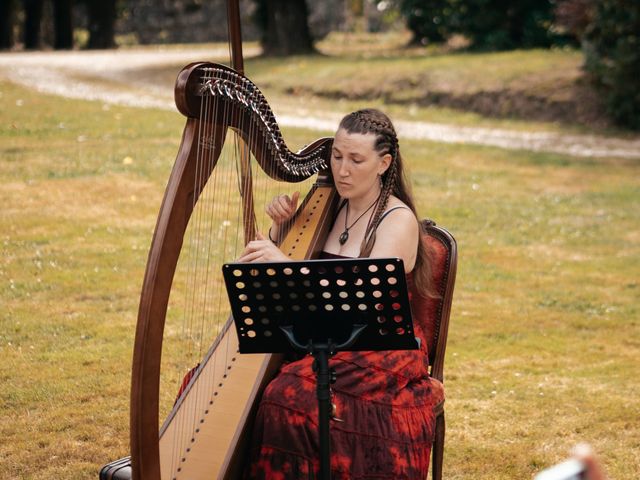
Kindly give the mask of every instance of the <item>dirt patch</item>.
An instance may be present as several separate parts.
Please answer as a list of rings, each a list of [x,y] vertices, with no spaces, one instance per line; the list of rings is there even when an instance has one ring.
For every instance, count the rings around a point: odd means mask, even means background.
[[[559,86],[556,92],[543,92],[539,95],[526,91],[508,88],[493,90],[484,90],[468,93],[434,89],[426,90],[422,89],[413,82],[402,81],[374,87],[363,86],[346,91],[340,87],[326,89],[303,86],[289,87],[285,93],[295,95],[313,95],[334,100],[345,99],[361,101],[373,101],[382,100],[388,104],[411,105],[445,107],[464,112],[472,112],[488,117],[522,119],[547,122],[575,123],[594,128],[607,128],[613,126],[608,118],[602,101],[594,88],[580,81],[568,87]]]
[[[610,127],[612,123],[606,118],[604,107],[592,88],[582,87],[577,87],[575,92],[570,99],[560,100],[507,89],[495,91],[482,91],[470,94],[458,94],[447,92],[433,92],[426,98],[419,101],[420,105],[429,105],[452,108],[463,111],[469,111],[490,117],[501,118],[514,118],[531,120],[570,123],[576,123],[592,127]]]

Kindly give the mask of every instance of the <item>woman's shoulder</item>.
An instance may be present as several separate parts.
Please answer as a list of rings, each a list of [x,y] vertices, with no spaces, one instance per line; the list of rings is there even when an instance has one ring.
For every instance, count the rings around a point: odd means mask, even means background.
[[[385,221],[394,219],[394,223],[398,222],[405,223],[412,223],[417,220],[413,212],[408,205],[407,205],[398,198],[394,196],[390,196],[386,208],[381,217],[381,225]]]
[[[398,257],[404,260],[405,268],[407,272],[412,270],[415,264],[416,257],[419,239],[419,226],[416,217],[411,209],[404,203],[395,197],[390,197],[384,214],[377,226],[376,233],[376,241],[370,256],[381,257]]]
[[[378,233],[387,234],[391,234],[398,239],[407,234],[411,238],[415,235],[417,239],[419,228],[417,218],[409,206],[396,197],[390,196],[389,200],[386,208],[379,220],[377,226]]]
[[[392,208],[396,208],[401,207],[411,211],[410,207],[404,203],[404,202],[394,195],[390,195],[387,202],[387,206],[386,210],[388,211]]]

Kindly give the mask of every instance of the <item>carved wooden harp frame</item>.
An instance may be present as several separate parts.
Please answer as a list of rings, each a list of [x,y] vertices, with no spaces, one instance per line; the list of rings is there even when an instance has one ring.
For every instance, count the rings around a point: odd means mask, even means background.
[[[159,405],[160,369],[165,320],[171,288],[186,229],[195,204],[215,166],[229,128],[236,131],[266,173],[279,181],[300,181],[317,173],[317,181],[301,205],[291,227],[279,247],[294,260],[314,257],[321,249],[329,229],[336,196],[328,169],[332,138],[319,139],[297,153],[290,152],[286,147],[269,106],[257,87],[243,76],[238,1],[229,1],[229,18],[233,68],[206,62],[193,63],[184,68],[176,81],[175,94],[177,109],[187,117],[181,144],[164,196],[150,249],[140,301],[133,357],[130,418],[132,473],[135,480],[157,480],[171,478],[239,478],[252,417],[262,390],[279,364],[279,358],[267,355],[239,355],[235,347],[224,353],[230,365],[229,380],[219,392],[230,394],[217,396],[206,419],[210,425],[219,420],[220,426],[214,428],[215,439],[206,438],[180,454],[185,465],[195,466],[191,473],[168,472],[163,466],[163,438],[172,436],[172,419],[193,407],[191,397],[199,378],[220,373],[207,361],[220,345],[237,342],[231,320],[227,322],[163,426],[159,428]],[[244,195],[242,204],[245,221],[245,243],[254,236],[252,195]],[[205,169],[196,166],[197,150],[203,145],[212,150],[215,161]],[[204,96],[215,96],[217,108],[208,110],[206,139],[200,115]],[[218,434],[224,438],[218,442]]]

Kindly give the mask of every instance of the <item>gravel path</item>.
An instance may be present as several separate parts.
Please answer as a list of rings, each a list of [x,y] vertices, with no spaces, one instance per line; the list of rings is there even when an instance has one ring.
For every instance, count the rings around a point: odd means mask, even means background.
[[[193,61],[226,56],[226,50],[144,48],[128,50],[65,52],[20,52],[0,53],[0,76],[43,93],[50,93],[72,98],[86,99],[137,107],[175,110],[172,91],[163,86],[141,81],[132,81],[132,71],[166,65],[186,64]],[[422,139],[448,143],[462,143],[493,146],[508,149],[520,149],[567,154],[583,157],[611,157],[640,159],[640,137],[627,139],[590,135],[569,135],[550,132],[526,132],[513,130],[458,126],[425,122],[397,121],[397,126],[400,136],[405,138]],[[315,112],[313,117],[293,111],[285,112],[280,111],[277,122],[283,126],[296,126],[325,131],[333,131],[341,115]]]

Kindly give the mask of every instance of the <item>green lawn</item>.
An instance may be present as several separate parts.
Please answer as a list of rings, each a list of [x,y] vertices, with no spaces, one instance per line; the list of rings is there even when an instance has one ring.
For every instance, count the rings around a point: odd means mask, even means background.
[[[444,476],[448,479],[528,479],[537,471],[564,458],[575,442],[591,442],[612,478],[631,479],[640,471],[640,385],[637,379],[640,342],[638,321],[640,256],[640,169],[637,160],[593,159],[483,147],[402,141],[421,215],[431,217],[451,231],[458,240],[460,257],[445,369],[447,396],[447,429]],[[176,113],[119,107],[39,95],[7,83],[0,83],[0,249],[0,356],[0,411],[0,479],[95,478],[100,465],[127,453],[129,373],[138,297],[155,219],[183,127],[183,118]],[[288,128],[284,136],[293,146],[308,143],[318,133]],[[287,73],[259,60],[257,74],[269,83],[270,75],[286,77]],[[397,119],[410,119],[400,106],[393,108]]]

